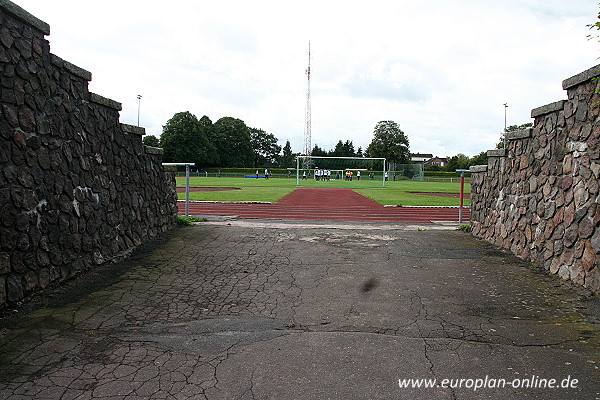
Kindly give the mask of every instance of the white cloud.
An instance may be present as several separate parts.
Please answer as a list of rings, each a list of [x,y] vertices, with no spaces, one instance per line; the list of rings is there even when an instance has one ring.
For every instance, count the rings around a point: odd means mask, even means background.
[[[312,48],[312,142],[329,149],[339,140],[352,140],[356,148],[368,146],[375,124],[381,120],[395,120],[410,138],[411,150],[439,155],[476,154],[495,145],[504,126],[504,103],[508,103],[508,125],[529,122],[531,109],[566,97],[560,81],[597,64],[598,44],[585,38],[589,32],[585,25],[594,22],[598,5],[588,0],[507,0],[503,1],[433,0],[428,2],[376,0],[370,2],[309,0],[291,3],[272,0],[208,2],[178,0],[168,3],[141,0],[90,2],[67,0],[16,0],[17,4],[51,25],[51,52],[93,73],[90,90],[123,103],[121,122],[137,124],[138,94],[142,94],[140,121],[149,133],[159,136],[166,121],[178,111],[190,111],[199,117],[206,114],[214,121],[226,115],[243,119],[249,125],[275,134],[283,144],[289,138],[294,151],[302,151],[305,106],[307,46],[310,39]]]

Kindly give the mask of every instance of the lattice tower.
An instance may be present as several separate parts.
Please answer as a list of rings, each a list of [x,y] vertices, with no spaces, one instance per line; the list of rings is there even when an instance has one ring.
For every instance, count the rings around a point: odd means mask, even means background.
[[[308,82],[307,86],[306,105],[305,125],[304,136],[304,155],[310,155],[312,150],[311,137],[311,90],[310,83],[311,65],[310,67],[311,61],[310,42],[309,40],[308,64],[308,68],[306,69],[306,73]]]

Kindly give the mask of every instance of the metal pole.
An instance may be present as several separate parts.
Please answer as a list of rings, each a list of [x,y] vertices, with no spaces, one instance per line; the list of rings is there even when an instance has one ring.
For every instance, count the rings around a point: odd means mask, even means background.
[[[140,124],[140,112],[141,100],[142,96],[141,95],[137,95],[138,101],[138,114],[137,125],[139,128]]]
[[[504,103],[505,110],[504,117],[505,115],[504,128],[504,149],[508,148],[507,147],[507,139],[506,135],[507,131],[507,107],[508,107],[507,103]]]
[[[190,170],[190,166],[188,165],[186,165],[186,198],[185,215],[186,217],[189,216],[189,190]]]
[[[460,197],[459,216],[459,223],[462,224],[463,220],[463,211],[464,191],[464,172],[461,172],[460,183]]]
[[[299,157],[297,157],[296,162],[296,187],[299,187]]]
[[[464,176],[465,172],[470,172],[470,170],[458,169],[454,171],[462,173],[461,174],[460,179],[460,192],[459,219],[459,223],[462,224],[463,220],[463,214],[464,194]]]

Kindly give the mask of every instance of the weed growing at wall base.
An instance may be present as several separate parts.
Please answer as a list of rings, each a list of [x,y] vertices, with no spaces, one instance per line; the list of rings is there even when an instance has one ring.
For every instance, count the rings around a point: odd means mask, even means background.
[[[469,224],[463,224],[458,227],[457,230],[465,232],[471,232],[472,230],[471,225]]]
[[[182,216],[178,216],[178,222],[177,222],[179,226],[188,226],[192,225],[197,222],[207,222],[207,218],[192,217]]]

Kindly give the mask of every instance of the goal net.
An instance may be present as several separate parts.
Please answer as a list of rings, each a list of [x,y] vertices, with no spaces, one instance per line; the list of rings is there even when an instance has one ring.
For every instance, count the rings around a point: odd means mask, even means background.
[[[424,169],[422,163],[408,164],[402,164],[388,163],[387,168],[388,169],[389,181],[407,180],[420,181],[424,181]]]
[[[389,180],[389,174],[386,173],[386,158],[342,157],[308,156],[299,156],[296,161],[296,185],[299,187],[338,187],[361,188],[386,188],[386,175]]]

